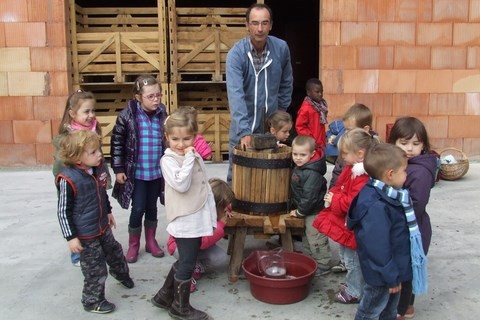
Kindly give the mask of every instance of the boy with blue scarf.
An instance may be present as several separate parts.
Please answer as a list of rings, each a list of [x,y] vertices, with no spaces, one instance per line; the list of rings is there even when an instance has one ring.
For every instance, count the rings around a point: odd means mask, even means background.
[[[400,295],[401,283],[412,279],[412,257],[417,260],[419,235],[415,220],[411,221],[411,217],[413,212],[408,191],[401,189],[406,179],[407,158],[404,151],[395,146],[382,143],[372,147],[367,153],[364,160],[364,168],[371,178],[353,201],[350,207],[347,218],[347,228],[354,230],[361,267],[365,282],[364,293],[354,320],[365,319],[396,320],[397,315],[397,307]],[[426,260],[420,256],[421,264],[414,267],[415,276],[413,280],[420,284],[421,290],[426,289]]]

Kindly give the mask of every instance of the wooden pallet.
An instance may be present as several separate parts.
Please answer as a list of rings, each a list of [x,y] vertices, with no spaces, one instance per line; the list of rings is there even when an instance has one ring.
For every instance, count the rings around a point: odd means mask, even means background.
[[[167,31],[165,19],[165,6],[162,0],[158,0],[158,7],[134,8],[83,8],[75,4],[75,0],[70,0],[70,8],[76,8],[71,13],[72,63],[73,62],[75,84],[104,82],[125,83],[142,73],[156,74],[161,82],[167,82],[166,35]]]
[[[192,81],[205,81],[218,82],[225,81],[225,68],[226,54],[236,41],[246,36],[245,19],[245,8],[183,8],[177,7],[174,0],[168,0],[169,33],[170,53],[170,82]]]
[[[228,255],[230,253],[230,260],[228,273],[229,281],[234,282],[238,280],[245,244],[246,237],[249,233],[257,238],[264,239],[269,239],[274,235],[280,235],[283,248],[288,251],[293,251],[293,246],[292,235],[304,235],[304,220],[296,218],[290,217],[289,214],[262,216],[247,215],[238,213],[234,213],[233,217],[228,219],[225,228],[225,233],[229,235]]]

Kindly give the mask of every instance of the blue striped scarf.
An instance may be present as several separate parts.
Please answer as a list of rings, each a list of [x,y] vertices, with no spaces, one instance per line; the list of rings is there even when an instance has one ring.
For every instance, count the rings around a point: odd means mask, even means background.
[[[372,178],[372,185],[381,190],[389,197],[398,200],[402,205],[404,209],[410,236],[411,255],[413,278],[412,282],[413,294],[419,295],[427,292],[428,287],[427,264],[427,260],[423,250],[421,235],[415,216],[412,200],[410,198],[408,190],[402,189],[397,190],[381,181]]]

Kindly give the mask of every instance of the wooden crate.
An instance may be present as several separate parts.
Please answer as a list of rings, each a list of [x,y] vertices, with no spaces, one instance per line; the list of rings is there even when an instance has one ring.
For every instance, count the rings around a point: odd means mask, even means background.
[[[210,111],[212,112],[204,111],[200,111],[198,114],[199,132],[205,139],[207,142],[211,142],[213,144],[212,149],[212,160],[215,162],[220,162],[228,157],[229,136],[230,118],[229,112]]]
[[[165,20],[166,16],[166,9],[162,0],[158,0],[158,7],[132,8],[83,8],[75,4],[75,0],[70,0],[71,18],[72,58],[74,73],[74,84],[111,82],[122,83],[131,81],[140,74],[147,73],[156,75],[161,82],[167,82],[167,54],[166,37],[167,29]]]
[[[236,41],[247,35],[245,24],[245,8],[184,8],[176,7],[175,0],[168,0],[169,33],[170,53],[169,61],[170,65],[170,81],[175,83],[183,81],[209,81],[218,82],[225,81],[225,68],[226,54]]]

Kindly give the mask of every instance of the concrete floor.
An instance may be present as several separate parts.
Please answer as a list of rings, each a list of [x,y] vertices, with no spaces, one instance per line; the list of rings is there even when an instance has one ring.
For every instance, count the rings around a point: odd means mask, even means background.
[[[129,265],[136,286],[128,291],[110,277],[107,281],[106,297],[118,307],[112,314],[100,315],[91,314],[84,311],[80,302],[83,279],[80,269],[70,264],[67,245],[61,234],[56,215],[56,194],[51,173],[49,168],[0,170],[1,183],[0,188],[0,310],[0,319],[170,319],[166,312],[153,306],[149,301],[162,283],[174,259],[170,256],[162,258],[153,258],[142,249],[137,263]],[[478,216],[480,205],[478,191],[480,179],[480,163],[471,160],[469,173],[459,181],[440,181],[433,190],[428,208],[433,226],[433,239],[428,258],[429,282],[429,294],[416,298],[416,319],[477,319],[480,308],[480,254],[477,246],[480,241]],[[344,305],[333,302],[333,296],[345,275],[330,274],[313,280],[308,297],[300,302],[288,305],[273,305],[260,302],[251,296],[248,281],[243,278],[234,283],[229,283],[226,270],[205,276],[197,284],[198,291],[191,295],[191,301],[194,306],[209,313],[212,319],[302,319],[353,319],[357,305]],[[117,225],[114,235],[127,250],[127,228],[129,212],[120,208],[112,198]],[[207,164],[210,176],[225,178],[227,164]],[[161,206],[159,213],[160,228],[157,237],[162,246],[166,241],[164,210]],[[248,235],[246,252],[264,248],[265,240],[256,240]],[[223,239],[221,244],[225,249],[228,243]]]

